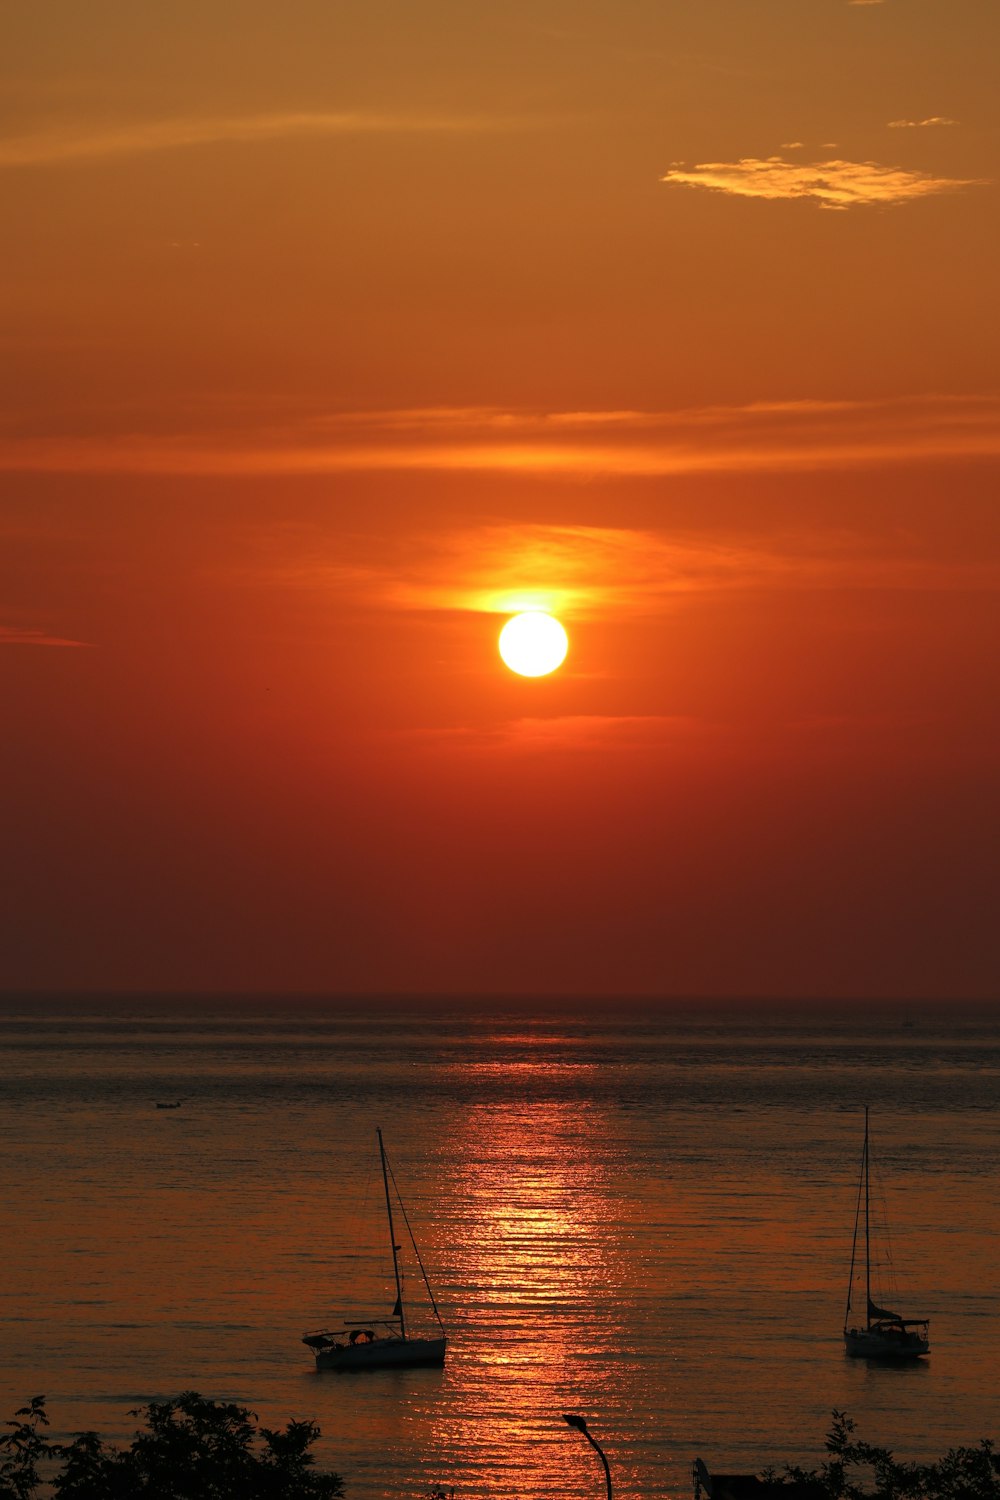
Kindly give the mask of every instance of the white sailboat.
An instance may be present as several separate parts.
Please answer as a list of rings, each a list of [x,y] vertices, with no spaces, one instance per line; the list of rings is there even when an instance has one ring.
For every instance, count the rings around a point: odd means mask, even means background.
[[[339,1330],[321,1330],[304,1335],[302,1341],[314,1351],[317,1369],[356,1370],[392,1367],[443,1364],[446,1352],[446,1335],[422,1260],[393,1175],[392,1184],[439,1331],[439,1336],[413,1338],[407,1326],[399,1261],[400,1246],[396,1242],[390,1177],[392,1173],[385,1152],[382,1131],[378,1128],[377,1133],[396,1292],[396,1299],[392,1312],[384,1317],[346,1320]]]
[[[845,1350],[848,1355],[878,1359],[913,1359],[929,1353],[929,1319],[904,1318],[899,1314],[877,1306],[872,1297],[872,1246],[869,1110],[866,1105],[864,1141],[852,1246],[851,1263],[844,1327]],[[865,1289],[865,1322],[851,1325],[851,1319],[862,1205],[864,1218]]]

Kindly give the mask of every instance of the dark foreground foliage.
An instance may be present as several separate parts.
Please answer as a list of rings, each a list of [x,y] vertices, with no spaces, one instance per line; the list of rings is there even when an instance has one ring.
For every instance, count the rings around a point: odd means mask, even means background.
[[[256,1416],[242,1405],[207,1400],[195,1392],[187,1392],[172,1400],[151,1403],[131,1413],[146,1420],[127,1449],[115,1449],[93,1432],[80,1433],[69,1445],[49,1443],[43,1430],[48,1426],[44,1397],[36,1397],[7,1425],[10,1431],[0,1438],[0,1500],[30,1500],[44,1479],[61,1500],[213,1500],[327,1500],[343,1493],[340,1476],[315,1472],[311,1450],[320,1429],[311,1421],[290,1421],[282,1431],[259,1427]]]
[[[786,1483],[817,1495],[820,1500],[1000,1500],[1000,1458],[990,1440],[983,1439],[976,1447],[954,1447],[935,1463],[898,1462],[891,1450],[856,1439],[854,1421],[843,1412],[834,1410],[832,1427],[826,1437],[827,1460],[817,1469],[788,1468],[784,1477]]]
[[[191,1391],[172,1400],[152,1403],[130,1414],[146,1418],[128,1449],[116,1450],[93,1432],[80,1433],[69,1445],[48,1442],[45,1398],[39,1395],[17,1412],[0,1441],[0,1500],[31,1500],[44,1482],[60,1500],[266,1500],[328,1500],[343,1494],[340,1476],[315,1472],[311,1450],[320,1429],[310,1421],[290,1421],[282,1431],[259,1427],[256,1416],[245,1407],[208,1400]],[[826,1441],[827,1458],[816,1470],[790,1466],[782,1473],[769,1469],[756,1493],[779,1500],[783,1491],[793,1500],[1000,1500],[1000,1458],[991,1441],[951,1449],[934,1464],[898,1461],[890,1450],[856,1439],[854,1422],[844,1413],[836,1410]],[[428,1500],[446,1500],[445,1491],[434,1491]]]

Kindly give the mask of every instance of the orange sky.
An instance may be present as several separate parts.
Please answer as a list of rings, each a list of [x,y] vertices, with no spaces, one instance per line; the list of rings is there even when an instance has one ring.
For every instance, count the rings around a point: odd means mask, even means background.
[[[455,0],[206,0],[153,9],[118,0],[51,0],[7,15],[0,172],[5,201],[0,523],[3,814],[0,988],[981,996],[997,994],[998,630],[1000,417],[997,322],[999,8],[988,0],[516,0],[494,5]],[[526,602],[558,611],[572,637],[568,664],[551,679],[514,679],[495,653],[503,613]]]

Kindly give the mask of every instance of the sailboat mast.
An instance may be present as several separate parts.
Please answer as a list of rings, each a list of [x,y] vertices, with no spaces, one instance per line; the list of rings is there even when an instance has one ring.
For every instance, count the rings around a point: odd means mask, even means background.
[[[395,1283],[397,1295],[395,1315],[399,1318],[401,1338],[405,1340],[406,1334],[402,1296],[402,1290],[398,1260],[398,1247],[395,1240],[395,1236],[391,1198],[385,1153],[381,1128],[377,1127],[381,1166],[385,1193],[385,1197],[392,1253]]]
[[[861,1206],[864,1187],[865,1155],[863,1150],[858,1179],[856,1197],[850,1265],[846,1304],[844,1318],[844,1333],[847,1335],[854,1293],[855,1275],[859,1231],[861,1219]]]
[[[866,1104],[865,1111],[864,1167],[865,1195],[865,1240],[866,1262],[866,1327],[871,1327],[871,1278],[870,1255],[870,1164],[869,1141],[869,1108]]]

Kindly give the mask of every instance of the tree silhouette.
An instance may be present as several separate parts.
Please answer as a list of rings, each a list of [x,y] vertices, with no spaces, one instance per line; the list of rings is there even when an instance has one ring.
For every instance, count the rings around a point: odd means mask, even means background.
[[[952,1447],[935,1463],[926,1464],[897,1461],[891,1450],[855,1438],[855,1422],[843,1411],[834,1410],[832,1425],[824,1444],[829,1457],[815,1471],[792,1467],[786,1470],[787,1481],[813,1489],[832,1500],[1000,1500],[1000,1458],[990,1440],[984,1439],[975,1447]]]
[[[259,1426],[256,1415],[243,1406],[209,1400],[192,1391],[170,1400],[151,1403],[129,1414],[146,1418],[127,1449],[114,1448],[93,1431],[83,1432],[67,1445],[49,1444],[41,1430],[47,1423],[43,1397],[37,1397],[8,1424],[14,1431],[0,1439],[0,1500],[30,1500],[41,1481],[41,1472],[48,1464],[61,1463],[61,1469],[50,1477],[52,1492],[62,1500],[233,1500],[329,1500],[342,1494],[343,1482],[337,1474],[315,1472],[311,1448],[320,1433],[312,1421],[291,1421],[279,1431]]]
[[[45,1396],[32,1397],[28,1405],[17,1410],[15,1418],[5,1424],[12,1430],[0,1437],[0,1500],[28,1500],[40,1482],[39,1468],[54,1450],[45,1438],[42,1429],[49,1424],[45,1411]]]

